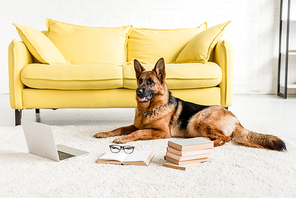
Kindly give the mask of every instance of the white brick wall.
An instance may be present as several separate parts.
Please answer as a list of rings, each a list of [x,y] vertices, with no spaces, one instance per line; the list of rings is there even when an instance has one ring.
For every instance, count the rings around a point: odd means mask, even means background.
[[[234,49],[234,93],[255,94],[265,94],[276,93],[277,77],[278,31],[279,23],[279,0],[177,0],[83,0],[0,0],[0,7],[0,93],[8,93],[8,66],[7,49],[9,44],[13,38],[20,39],[12,23],[15,23],[28,25],[38,30],[42,30],[46,29],[45,19],[48,18],[76,24],[91,26],[119,26],[132,24],[136,27],[168,28],[194,27],[205,21],[211,26],[231,20],[233,21],[227,28],[223,38],[231,42]]]

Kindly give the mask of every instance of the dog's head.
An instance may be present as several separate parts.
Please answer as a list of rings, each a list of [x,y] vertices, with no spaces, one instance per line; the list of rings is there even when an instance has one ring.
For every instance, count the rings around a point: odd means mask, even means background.
[[[160,58],[152,71],[146,71],[144,67],[141,65],[139,61],[135,59],[134,62],[134,67],[136,75],[138,88],[137,87],[136,93],[138,102],[143,103],[151,102],[153,100],[157,97],[163,96],[165,93],[166,86],[165,79],[166,74],[165,73],[165,66],[164,59]]]

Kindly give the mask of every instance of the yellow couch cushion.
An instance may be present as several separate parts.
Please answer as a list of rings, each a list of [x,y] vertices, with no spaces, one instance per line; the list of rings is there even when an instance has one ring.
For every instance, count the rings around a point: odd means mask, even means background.
[[[216,86],[221,82],[222,78],[222,71],[219,65],[213,62],[209,62],[205,64],[197,63],[173,64],[166,64],[166,81],[169,89],[192,89],[199,88],[212,87]],[[137,89],[137,84],[133,65],[123,67],[123,82],[124,88],[133,89]],[[143,65],[146,70],[151,70],[154,68],[154,64],[146,64],[148,65]]]
[[[36,59],[42,63],[51,64],[69,64],[71,63],[67,62],[57,47],[53,44],[51,40],[47,38],[44,34],[30,27],[25,25],[13,24],[16,28],[20,37],[23,41],[31,53]]]
[[[136,59],[145,64],[152,64],[156,62],[161,56],[165,59],[167,63],[173,63],[181,51],[190,40],[196,35],[207,28],[207,24],[206,22],[195,28],[169,29],[159,29],[137,28],[133,29],[129,36],[128,43],[128,57],[127,59],[129,63]]]
[[[48,34],[48,38],[56,45],[61,52],[65,58],[73,64],[102,64],[121,65],[126,62],[126,51],[127,39],[130,32],[133,26],[115,27],[117,28],[105,27],[89,27],[70,24],[57,21],[51,19],[47,19]]]
[[[122,79],[122,67],[111,65],[56,65],[34,64],[28,64],[22,69],[21,74],[21,79],[22,83],[31,88],[44,89],[52,89],[73,90],[96,89],[109,89],[120,88],[123,86]]]
[[[205,63],[209,60],[211,52],[224,33],[225,28],[231,21],[225,23],[214,26],[205,30],[198,34],[192,39],[188,42],[188,43],[180,53],[176,60],[176,63],[185,63],[198,62]]]

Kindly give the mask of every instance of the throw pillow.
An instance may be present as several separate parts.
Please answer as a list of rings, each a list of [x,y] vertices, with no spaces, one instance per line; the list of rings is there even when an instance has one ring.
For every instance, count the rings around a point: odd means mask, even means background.
[[[63,56],[56,46],[52,43],[50,39],[46,37],[43,33],[32,28],[28,26],[24,25],[14,24],[13,22],[13,24],[16,28],[20,37],[23,41],[24,42],[28,49],[35,58],[42,63],[49,64],[70,64]]]
[[[63,55],[63,56],[73,64],[110,64],[121,65],[126,62],[126,51],[127,39],[130,32],[131,32],[132,26],[114,27],[91,27],[75,25],[67,23],[56,21],[51,19],[47,19],[48,34],[48,38],[56,45]]]
[[[222,36],[224,32],[225,28],[231,21],[225,23],[214,26],[203,31],[198,34],[188,42],[188,43],[180,53],[176,60],[176,63],[190,63],[195,62],[206,63],[209,59],[211,53],[213,49]]]
[[[206,22],[195,28],[168,29],[160,29],[138,28],[134,28],[129,36],[128,43],[128,62],[132,62],[134,59],[138,59],[141,63],[148,64],[154,64],[159,58],[163,57],[166,63],[170,63],[174,62],[181,51],[191,39],[199,33],[207,28],[207,24]]]

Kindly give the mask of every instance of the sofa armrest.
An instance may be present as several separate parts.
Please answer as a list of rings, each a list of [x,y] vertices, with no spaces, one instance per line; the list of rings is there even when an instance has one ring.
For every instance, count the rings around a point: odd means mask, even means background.
[[[12,109],[21,109],[23,108],[22,99],[22,91],[24,87],[23,83],[21,82],[21,78],[20,74],[23,67],[28,64],[32,62],[32,58],[30,53],[24,43],[20,41],[13,39],[9,46],[8,51],[8,61],[9,83],[9,87],[10,105]]]
[[[233,101],[233,52],[232,45],[228,42],[224,40],[219,42],[218,42],[215,48],[214,57],[215,62],[221,67],[222,71],[222,80],[219,86],[220,86],[221,90],[221,98],[220,105],[226,107],[231,106]]]

